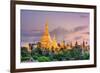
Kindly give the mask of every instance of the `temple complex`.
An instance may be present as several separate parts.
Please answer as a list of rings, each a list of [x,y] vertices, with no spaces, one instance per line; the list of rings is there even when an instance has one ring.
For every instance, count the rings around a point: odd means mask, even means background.
[[[36,48],[39,48],[45,50],[51,51],[55,52],[55,53],[60,51],[61,50],[69,50],[73,49],[73,47],[79,45],[77,40],[74,44],[76,45],[73,46],[72,43],[73,42],[67,43],[66,44],[64,40],[61,41],[63,42],[57,43],[55,33],[53,38],[52,39],[49,32],[48,23],[49,22],[46,22],[43,35],[40,37],[40,40],[37,44],[33,45],[35,44],[27,44],[27,43],[22,46],[26,47],[29,52],[31,52],[31,51],[35,45],[35,49]],[[84,42],[80,45],[83,50],[89,50],[89,44],[88,46],[87,42],[83,41]]]

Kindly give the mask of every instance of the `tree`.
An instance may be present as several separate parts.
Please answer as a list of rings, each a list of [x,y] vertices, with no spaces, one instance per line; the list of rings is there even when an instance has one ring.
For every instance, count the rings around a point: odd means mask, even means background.
[[[30,60],[31,56],[31,55],[28,51],[26,47],[21,47],[21,61],[24,62],[22,61],[26,61]]]
[[[68,50],[64,52],[63,53],[63,54],[66,60],[70,60],[71,56],[71,52],[72,51]]]
[[[77,60],[81,59],[82,55],[82,50],[81,46],[78,45],[74,47],[73,48],[70,53],[71,54],[71,58],[75,60]]]
[[[50,58],[45,56],[41,56],[36,59],[40,62],[49,62],[50,60]]]
[[[84,52],[83,57],[82,59],[85,60],[90,58],[89,52]]]

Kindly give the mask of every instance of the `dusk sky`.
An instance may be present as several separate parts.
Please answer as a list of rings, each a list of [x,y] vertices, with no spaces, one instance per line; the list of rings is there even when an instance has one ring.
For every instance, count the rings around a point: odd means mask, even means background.
[[[65,42],[70,42],[78,40],[78,41],[82,41],[84,40],[89,41],[89,19],[90,21],[89,17],[89,13],[84,12],[86,13],[84,13],[80,12],[82,13],[76,12],[60,12],[48,11],[44,11],[28,10],[21,10],[21,43],[26,42],[36,42],[40,40],[40,38],[42,35],[43,34],[46,22],[48,22],[48,25],[51,38],[52,38],[53,35],[56,34],[57,41],[60,42],[63,40],[67,41]]]

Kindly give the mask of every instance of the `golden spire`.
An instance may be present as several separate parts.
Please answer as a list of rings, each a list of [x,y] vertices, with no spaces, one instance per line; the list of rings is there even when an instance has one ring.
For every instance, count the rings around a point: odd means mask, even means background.
[[[51,44],[52,42],[49,32],[48,26],[48,22],[47,21],[45,25],[45,29],[43,35],[44,36],[42,36],[40,41],[43,48],[51,48]]]
[[[54,49],[59,47],[58,46],[55,36],[55,35],[54,35],[52,43],[52,46]]]
[[[48,23],[48,21],[46,21],[45,28],[44,34],[48,36],[49,34]]]

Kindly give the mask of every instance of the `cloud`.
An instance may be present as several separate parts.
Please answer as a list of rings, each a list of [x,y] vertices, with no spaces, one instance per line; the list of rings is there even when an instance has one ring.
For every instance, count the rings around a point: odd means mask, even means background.
[[[77,32],[85,29],[89,27],[87,26],[79,26],[75,28],[74,27],[73,32]]]
[[[83,43],[83,39],[84,40],[89,42],[89,31],[87,27],[86,27],[82,28],[82,30],[80,29],[81,30],[77,29],[79,30],[71,32],[70,33],[66,35],[66,40],[69,41],[76,42],[77,41],[81,43],[82,41]]]
[[[21,41],[22,42],[36,42],[40,40],[40,37],[34,37],[30,36],[26,37],[27,36],[22,36]]]
[[[91,33],[87,32],[83,32],[82,34],[90,35],[89,34]]]
[[[77,36],[73,39],[78,40],[82,38],[82,36]]]
[[[29,31],[25,32],[25,31],[21,33],[21,36],[27,36],[25,37],[36,36],[34,37],[38,36],[36,37],[42,36],[43,32],[42,31],[36,32],[38,31]]]

